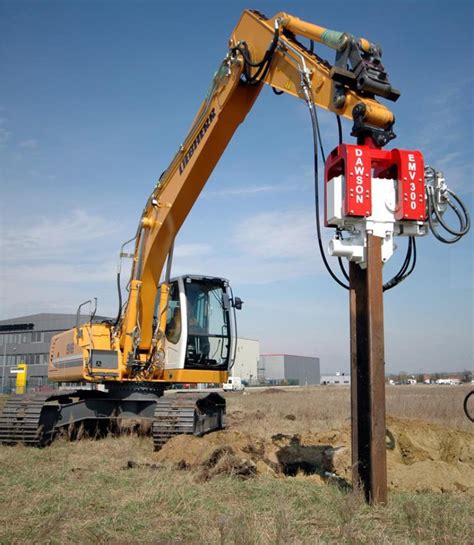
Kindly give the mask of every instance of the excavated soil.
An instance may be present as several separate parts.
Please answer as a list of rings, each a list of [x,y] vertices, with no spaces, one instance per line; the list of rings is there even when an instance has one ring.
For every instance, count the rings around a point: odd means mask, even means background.
[[[339,430],[291,435],[277,433],[270,437],[262,437],[229,429],[200,437],[182,435],[172,439],[154,456],[158,463],[168,462],[181,469],[194,469],[198,479],[207,480],[222,474],[230,474],[243,478],[251,478],[259,475],[294,476],[311,479],[321,483],[331,479],[348,486],[351,480],[350,428],[344,428]],[[387,421],[387,442],[388,482],[391,489],[418,491],[460,491],[474,496],[474,434],[454,430],[427,422],[389,417]]]

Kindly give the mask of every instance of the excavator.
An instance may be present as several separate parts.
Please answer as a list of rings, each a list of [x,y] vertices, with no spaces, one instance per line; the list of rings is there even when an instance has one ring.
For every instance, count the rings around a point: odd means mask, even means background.
[[[55,336],[51,342],[48,373],[49,381],[78,385],[72,389],[12,396],[7,402],[0,417],[0,442],[8,444],[23,443],[41,447],[49,444],[59,432],[75,426],[108,423],[116,420],[147,421],[151,427],[155,450],[172,437],[183,433],[200,435],[225,427],[225,399],[216,392],[171,390],[172,386],[187,384],[219,384],[226,383],[236,352],[236,311],[242,307],[242,301],[234,296],[228,280],[211,276],[184,275],[176,278],[171,277],[174,241],[182,225],[237,128],[244,120],[266,84],[277,94],[286,93],[302,100],[308,105],[314,121],[317,106],[353,121],[352,133],[360,144],[370,147],[374,156],[393,138],[394,115],[378,98],[396,101],[400,93],[391,84],[381,59],[381,48],[364,38],[318,26],[282,12],[270,18],[256,11],[245,10],[231,35],[228,49],[185,139],[167,168],[160,177],[143,209],[135,236],[121,247],[120,260],[129,257],[132,261],[127,300],[122,304],[120,276],[121,264],[118,273],[119,311],[115,320],[94,321],[96,302],[88,301],[78,308],[76,327]],[[328,225],[336,227],[337,233],[331,247],[333,255],[351,258],[363,265],[351,221],[360,221],[369,211],[347,210],[343,219],[333,197]],[[423,233],[424,226],[432,217],[425,201],[425,179],[419,176],[423,165],[416,163],[417,187],[423,194],[407,211],[416,211],[416,215],[403,214],[394,221],[396,233],[412,237]],[[333,182],[341,179],[349,167],[351,147],[342,143],[330,156],[328,188],[341,188]],[[373,159],[379,162],[379,176],[398,178],[390,159],[381,155]],[[333,65],[315,53],[314,42],[336,51]],[[440,203],[441,174],[433,173],[430,187]],[[359,180],[355,178],[351,196],[360,204]],[[81,308],[88,303],[91,319],[81,324]],[[127,244],[133,244],[133,252],[124,252]],[[345,226],[349,238],[341,237]]]

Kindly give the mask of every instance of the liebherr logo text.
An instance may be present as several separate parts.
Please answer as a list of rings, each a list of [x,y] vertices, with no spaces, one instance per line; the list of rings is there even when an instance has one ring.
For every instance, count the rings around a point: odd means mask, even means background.
[[[210,126],[216,116],[215,109],[213,108],[204,123],[202,128],[190,146],[184,158],[179,166],[179,173],[182,174],[187,165],[200,143]]]

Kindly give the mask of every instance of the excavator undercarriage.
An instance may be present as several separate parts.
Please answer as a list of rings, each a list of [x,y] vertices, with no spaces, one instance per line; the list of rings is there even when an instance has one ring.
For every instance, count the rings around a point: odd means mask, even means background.
[[[119,429],[139,427],[141,432],[152,431],[155,450],[159,450],[170,438],[180,434],[202,435],[206,433],[224,428],[225,408],[225,400],[217,393],[164,392],[164,388],[157,388],[155,384],[148,388],[143,385],[132,387],[122,385],[107,392],[83,389],[69,390],[58,390],[47,393],[34,393],[23,395],[13,395],[7,401],[0,416],[0,444],[24,444],[36,447],[47,447],[56,436],[62,433],[70,438],[74,438],[84,434],[95,436]]]

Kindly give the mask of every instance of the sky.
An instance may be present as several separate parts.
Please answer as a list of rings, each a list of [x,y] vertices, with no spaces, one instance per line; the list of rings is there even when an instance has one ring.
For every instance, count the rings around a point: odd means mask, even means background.
[[[272,16],[281,10],[326,27],[362,36],[382,45],[383,60],[393,85],[402,91],[399,101],[388,105],[395,114],[397,139],[387,147],[421,150],[427,163],[445,172],[448,183],[473,211],[473,8],[471,2],[398,1],[389,5],[378,1],[256,2],[252,5],[238,1],[17,1],[0,0],[0,62],[2,78],[0,89],[0,319],[40,312],[74,312],[80,302],[98,296],[100,315],[117,314],[115,275],[120,244],[134,235],[142,208],[161,172],[165,170],[184,139],[215,72],[226,53],[227,41],[243,9],[250,7]],[[260,340],[261,353],[286,353],[320,357],[322,373],[349,370],[349,308],[347,291],[337,286],[323,268],[315,235],[311,125],[305,103],[290,96],[276,96],[266,87],[246,120],[237,131],[177,237],[173,272],[208,274],[230,278],[235,293],[246,302],[239,314],[239,335]],[[473,369],[474,353],[473,328],[474,252],[472,232],[456,245],[443,245],[430,236],[418,241],[418,263],[413,276],[384,296],[386,372],[434,372]],[[326,153],[337,145],[335,116],[320,110],[320,121]],[[406,241],[400,241],[398,252],[386,266],[386,279],[402,264]],[[320,46],[316,52],[333,63],[335,52]],[[351,142],[349,121],[344,121],[345,142]]]

